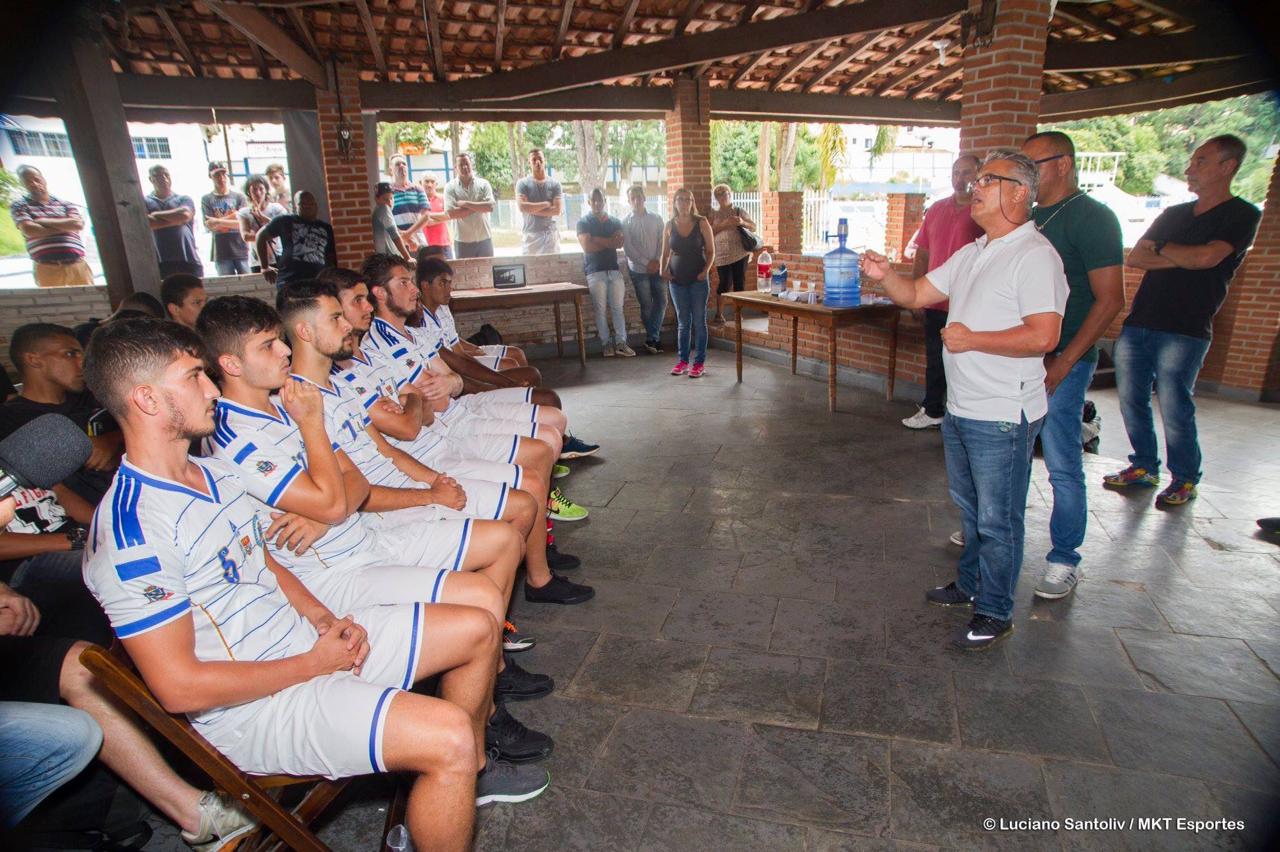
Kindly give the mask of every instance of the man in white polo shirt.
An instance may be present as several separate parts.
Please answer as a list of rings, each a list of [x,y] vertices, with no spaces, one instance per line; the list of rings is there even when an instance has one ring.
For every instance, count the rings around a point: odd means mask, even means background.
[[[966,544],[954,582],[927,592],[927,601],[940,606],[974,606],[974,616],[953,642],[963,650],[984,650],[1012,632],[1013,594],[1023,558],[1024,518],[1033,444],[1048,410],[1043,355],[1056,347],[1068,293],[1061,259],[1049,241],[1037,232],[1030,212],[1038,190],[1038,167],[1019,153],[997,150],[986,158],[973,185],[971,214],[985,235],[954,254],[946,263],[914,281],[893,271],[883,254],[864,252],[861,270],[871,279],[882,279],[887,295],[903,307],[919,308],[950,298],[950,314],[942,333],[948,390],[947,411],[942,427],[950,494],[961,511]]]

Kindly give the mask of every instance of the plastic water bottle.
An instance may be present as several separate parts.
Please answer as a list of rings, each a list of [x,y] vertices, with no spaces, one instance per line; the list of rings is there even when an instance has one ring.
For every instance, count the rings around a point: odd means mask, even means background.
[[[848,232],[847,219],[841,218],[838,222],[837,234],[839,246],[824,256],[824,291],[823,304],[832,307],[850,307],[861,303],[859,254],[846,247]]]
[[[414,848],[407,829],[404,824],[398,824],[391,828],[386,837],[386,845],[389,850],[394,850],[394,852],[413,852]]]
[[[786,264],[780,264],[776,270],[772,273],[771,280],[771,294],[778,295],[787,292],[788,272]]]
[[[762,290],[767,290],[769,286],[773,256],[766,250],[760,253],[757,258],[757,289]]]

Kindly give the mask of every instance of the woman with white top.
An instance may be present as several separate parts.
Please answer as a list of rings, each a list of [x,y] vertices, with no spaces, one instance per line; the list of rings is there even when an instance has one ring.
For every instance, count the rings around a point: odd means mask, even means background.
[[[730,188],[723,183],[713,187],[714,205],[708,217],[714,237],[715,254],[718,280],[715,315],[712,323],[721,324],[725,321],[721,306],[721,295],[728,292],[739,292],[745,290],[745,276],[746,264],[751,252],[743,246],[740,229],[744,227],[754,232],[756,224],[741,208],[734,205]]]

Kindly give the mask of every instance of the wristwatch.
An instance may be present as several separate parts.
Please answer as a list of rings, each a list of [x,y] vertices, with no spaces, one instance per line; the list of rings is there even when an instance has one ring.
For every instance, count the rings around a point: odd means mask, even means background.
[[[1153,250],[1156,255],[1161,255],[1164,248],[1168,241],[1166,240],[1154,240]]]
[[[61,531],[65,535],[69,542],[72,550],[83,549],[87,541],[88,531],[84,526],[76,525]]]

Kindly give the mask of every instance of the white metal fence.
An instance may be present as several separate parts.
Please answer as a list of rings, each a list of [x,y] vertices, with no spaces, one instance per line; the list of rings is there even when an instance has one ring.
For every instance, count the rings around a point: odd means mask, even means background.
[[[806,188],[803,199],[803,238],[802,247],[804,252],[823,252],[827,246],[826,233],[828,226],[828,209],[830,200],[826,192]]]

